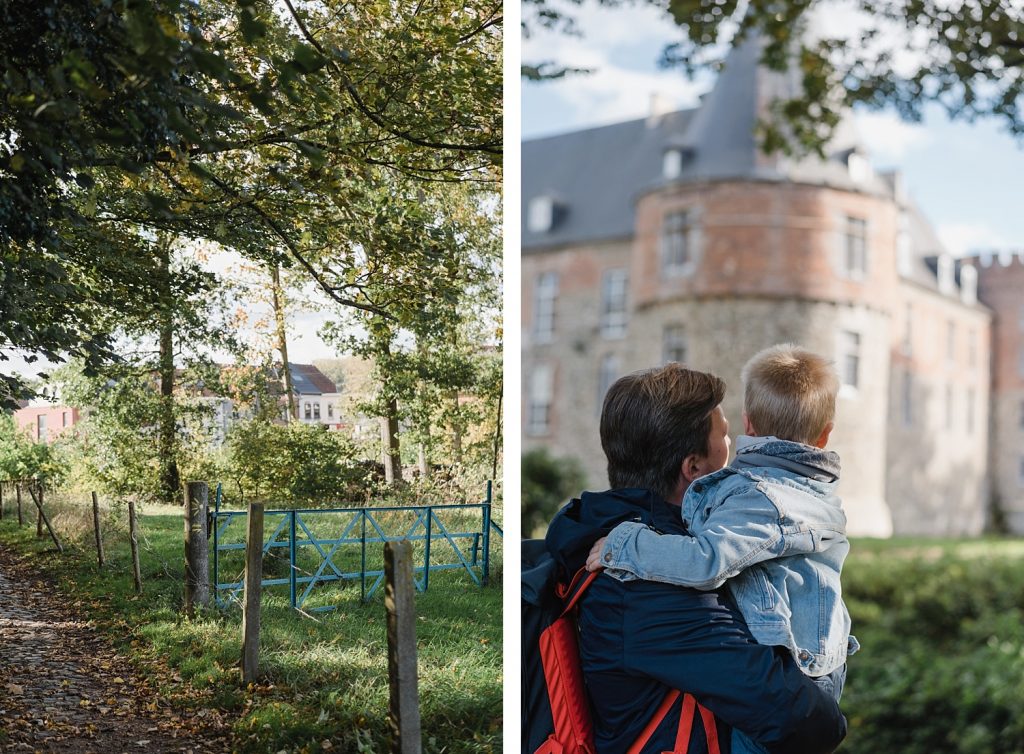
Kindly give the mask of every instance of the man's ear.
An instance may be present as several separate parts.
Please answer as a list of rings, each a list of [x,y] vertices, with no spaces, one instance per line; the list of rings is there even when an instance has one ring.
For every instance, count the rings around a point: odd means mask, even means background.
[[[687,487],[696,479],[703,475],[703,469],[702,465],[703,457],[696,454],[691,454],[683,459],[681,466],[681,475]]]
[[[819,449],[824,448],[827,444],[832,430],[834,426],[834,422],[829,422],[825,427],[820,435],[813,445]]]

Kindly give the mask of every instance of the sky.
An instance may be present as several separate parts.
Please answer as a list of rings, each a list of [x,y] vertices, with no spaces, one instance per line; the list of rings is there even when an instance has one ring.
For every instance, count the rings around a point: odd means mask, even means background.
[[[952,123],[939,108],[930,108],[920,124],[903,123],[893,112],[855,112],[855,122],[876,170],[896,168],[903,173],[907,189],[934,226],[941,241],[955,255],[991,248],[1024,249],[1024,212],[1021,207],[1021,179],[1024,174],[1024,142],[1008,136],[996,122]],[[587,0],[580,9],[573,9],[581,34],[578,38],[545,31],[523,41],[523,59],[528,62],[553,58],[594,72],[545,83],[522,82],[522,135],[524,140],[599,125],[646,117],[654,94],[672,104],[672,110],[693,107],[714,82],[713,74],[703,74],[692,82],[679,70],[658,70],[656,63],[663,46],[682,37],[666,12],[646,5],[617,9],[599,8],[592,0]],[[849,20],[841,12],[830,15],[824,25],[832,28]]]

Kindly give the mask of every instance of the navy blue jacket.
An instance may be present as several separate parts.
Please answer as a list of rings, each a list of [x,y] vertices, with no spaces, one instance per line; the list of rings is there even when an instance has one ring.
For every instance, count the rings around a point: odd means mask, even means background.
[[[729,725],[739,728],[774,754],[827,754],[835,749],[846,735],[846,722],[836,703],[800,671],[787,652],[756,643],[726,591],[699,591],[680,586],[644,581],[621,582],[604,575],[598,577],[581,599],[579,616],[581,661],[594,712],[597,754],[624,754],[649,720],[670,688],[692,693],[720,721],[719,738],[723,754],[729,753]],[[633,489],[584,494],[561,509],[549,527],[545,544],[566,575],[581,568],[593,543],[622,521],[640,521],[666,533],[686,533],[678,509],[647,491]],[[678,702],[643,750],[645,754],[672,750],[680,711]],[[707,750],[700,724],[694,726],[690,754],[704,754]]]

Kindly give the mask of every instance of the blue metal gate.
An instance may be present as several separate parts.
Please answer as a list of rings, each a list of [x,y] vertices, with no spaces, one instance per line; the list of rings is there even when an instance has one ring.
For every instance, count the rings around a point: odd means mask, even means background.
[[[286,573],[276,577],[263,574],[262,587],[288,586],[290,607],[311,612],[335,609],[336,605],[304,606],[316,587],[333,583],[342,587],[346,581],[359,581],[361,598],[367,601],[380,587],[384,579],[382,546],[385,541],[412,540],[415,550],[414,580],[419,591],[427,591],[433,571],[463,570],[477,586],[487,586],[490,576],[492,532],[504,536],[500,526],[491,519],[491,485],[488,481],[487,497],[477,504],[282,510],[265,510],[265,530],[271,533],[263,542],[264,559],[280,562]],[[218,486],[211,522],[213,545],[213,578],[216,603],[223,607],[236,600],[243,587],[241,570],[233,580],[223,580],[225,569],[234,570],[228,560],[244,557],[247,510],[220,510],[220,490]]]

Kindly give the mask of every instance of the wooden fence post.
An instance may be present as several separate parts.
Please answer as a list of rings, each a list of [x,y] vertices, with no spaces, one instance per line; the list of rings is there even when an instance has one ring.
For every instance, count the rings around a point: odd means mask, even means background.
[[[388,662],[390,697],[390,725],[392,733],[391,754],[421,754],[421,726],[418,697],[414,591],[411,541],[386,542],[384,546],[386,584],[385,603],[387,618]]]
[[[20,528],[23,524],[22,497],[21,482],[15,482],[18,524]]]
[[[210,597],[209,584],[209,562],[207,538],[208,485],[204,482],[187,482],[185,486],[185,570],[184,607],[186,614],[193,616],[195,605],[208,606]]]
[[[138,544],[137,525],[135,506],[133,499],[128,501],[129,521],[129,533],[133,571],[134,587],[136,593],[141,593],[142,589],[141,570],[140,565]]]
[[[248,509],[248,532],[246,542],[246,553],[242,629],[242,678],[245,685],[255,681],[258,673],[260,622],[264,521],[264,506],[260,503],[250,503]]]
[[[101,533],[99,507],[97,493],[94,491],[91,493],[92,497],[93,519],[98,561],[98,567],[102,568],[104,564],[104,557]]]
[[[38,517],[41,522],[45,522],[46,527],[58,551],[63,553],[63,548],[57,536],[43,510],[42,503],[42,487],[36,488],[30,485],[29,489],[30,495],[38,510]]]

